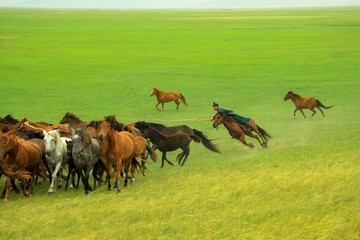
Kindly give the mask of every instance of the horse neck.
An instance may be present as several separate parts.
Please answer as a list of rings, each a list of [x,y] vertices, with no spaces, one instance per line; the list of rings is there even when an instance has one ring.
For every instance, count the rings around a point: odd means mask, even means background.
[[[302,99],[302,97],[294,95],[295,94],[291,94],[289,95],[292,102],[294,103]]]
[[[11,148],[7,153],[7,155],[11,158],[9,159],[14,160],[18,159],[19,155],[21,154],[23,146],[22,148],[21,144],[14,138],[16,137],[12,137],[12,139],[8,140],[12,142],[11,144],[14,145]]]
[[[158,142],[163,139],[166,139],[166,137],[158,131],[155,129],[151,129],[153,130],[149,130],[151,131],[150,138],[151,140],[152,138],[154,142]]]
[[[225,120],[224,119],[223,124],[228,131],[232,131],[236,128],[234,124],[237,124],[235,120],[234,118],[233,120],[233,116],[232,118],[230,115],[228,120]]]

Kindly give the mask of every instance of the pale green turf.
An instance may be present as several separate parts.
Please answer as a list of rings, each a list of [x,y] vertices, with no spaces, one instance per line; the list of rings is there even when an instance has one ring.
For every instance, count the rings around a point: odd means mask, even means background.
[[[133,239],[360,239],[360,208],[359,111],[360,13],[359,8],[319,8],[314,9],[146,11],[0,9],[0,72],[1,100],[0,117],[10,113],[18,119],[26,117],[33,121],[58,122],[68,110],[87,121],[98,120],[107,115],[116,115],[119,121],[126,123],[141,120],[164,123],[168,125],[185,124],[203,131],[218,144],[222,151],[221,156],[211,153],[199,144],[191,143],[191,155],[184,167],[165,165],[165,169],[159,169],[159,164],[150,164],[148,174],[145,178],[138,176],[136,182],[120,193],[108,192],[104,186],[88,196],[84,195],[82,188],[76,191],[60,191],[52,195],[47,194],[48,182],[35,187],[34,195],[28,199],[12,193],[7,204],[0,203],[0,239],[108,239],[112,238]],[[211,107],[213,100],[243,115],[250,116],[274,137],[265,151],[254,141],[256,148],[250,151],[239,142],[231,139],[224,128],[212,129],[210,121],[197,121],[211,118],[214,113]],[[292,116],[294,108],[293,103],[282,100],[289,89],[303,96],[316,96],[326,105],[336,105],[331,110],[325,110],[325,119],[319,113],[310,120],[310,112],[306,110],[307,120],[300,115],[294,120]],[[155,99],[149,96],[152,87],[181,91],[190,105],[176,112],[173,103],[166,104],[164,113],[155,109]],[[176,153],[169,153],[169,158],[175,162]]]

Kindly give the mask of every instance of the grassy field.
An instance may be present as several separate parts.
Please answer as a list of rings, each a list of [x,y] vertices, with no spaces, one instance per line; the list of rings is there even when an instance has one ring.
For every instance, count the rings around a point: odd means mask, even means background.
[[[138,176],[135,182],[120,193],[108,192],[104,186],[86,196],[82,189],[65,191],[61,188],[56,194],[48,195],[48,182],[35,186],[34,195],[28,198],[11,192],[8,203],[0,203],[0,239],[285,239],[360,239],[360,187],[359,126],[360,27],[360,8],[342,8],[225,10],[136,10],[0,9],[0,117],[11,113],[15,118],[58,123],[68,110],[86,121],[99,120],[108,115],[116,115],[119,121],[126,123],[142,120],[172,125],[185,124],[202,131],[215,140],[222,151],[222,155],[212,153],[199,144],[191,143],[191,155],[184,167],[166,165],[162,170],[159,163],[149,163],[147,177]],[[229,136],[225,128],[213,129],[209,120],[213,116],[212,101],[250,117],[273,136],[267,149],[263,149],[253,140],[255,148],[251,150]],[[309,111],[305,111],[308,118],[304,120],[300,113],[293,119],[293,103],[282,100],[289,89],[303,96],[316,96],[326,105],[336,105],[331,110],[325,110],[325,119],[318,113],[311,119]],[[165,112],[156,111],[156,99],[150,97],[151,87],[181,91],[190,105],[176,112],[174,103],[165,104]],[[167,155],[174,162],[177,151]],[[4,187],[4,176],[0,182],[0,187]]]

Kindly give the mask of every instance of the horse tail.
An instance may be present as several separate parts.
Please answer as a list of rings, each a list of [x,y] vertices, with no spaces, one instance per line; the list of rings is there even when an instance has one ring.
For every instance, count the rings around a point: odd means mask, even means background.
[[[333,105],[329,107],[324,106],[317,98],[316,103],[317,101],[317,106],[319,106],[323,108],[328,109],[332,108],[334,105]]]
[[[2,173],[8,177],[15,179],[22,179],[26,180],[27,179],[31,179],[31,173],[25,170],[18,170],[15,172],[10,168],[2,161],[0,161],[0,165]]]
[[[201,144],[202,142],[203,146],[210,150],[210,151],[215,152],[220,154],[221,153],[217,146],[200,131],[195,129],[192,129],[195,135],[199,137],[201,140]]]
[[[186,102],[186,100],[183,94],[179,93],[181,101],[181,102],[187,106],[188,106]]]
[[[264,129],[257,125],[256,125],[260,132],[263,136],[266,141],[267,141],[269,137],[271,139],[272,138]]]
[[[158,158],[158,157],[154,150],[147,144],[146,145],[146,149],[150,155],[151,159],[155,162],[157,162]]]
[[[143,176],[144,174],[144,173],[139,162],[136,158],[137,157],[133,157],[131,162],[132,168],[138,170]]]

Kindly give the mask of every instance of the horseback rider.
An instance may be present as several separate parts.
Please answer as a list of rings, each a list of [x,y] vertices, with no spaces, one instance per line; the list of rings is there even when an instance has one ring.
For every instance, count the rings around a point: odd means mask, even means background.
[[[239,124],[245,131],[249,131],[251,132],[253,130],[249,122],[251,119],[251,118],[239,115],[233,111],[228,109],[222,108],[220,108],[218,103],[213,102],[213,108],[216,112],[216,113],[211,119],[211,121],[213,121],[218,113],[225,114],[229,116],[232,116]]]

